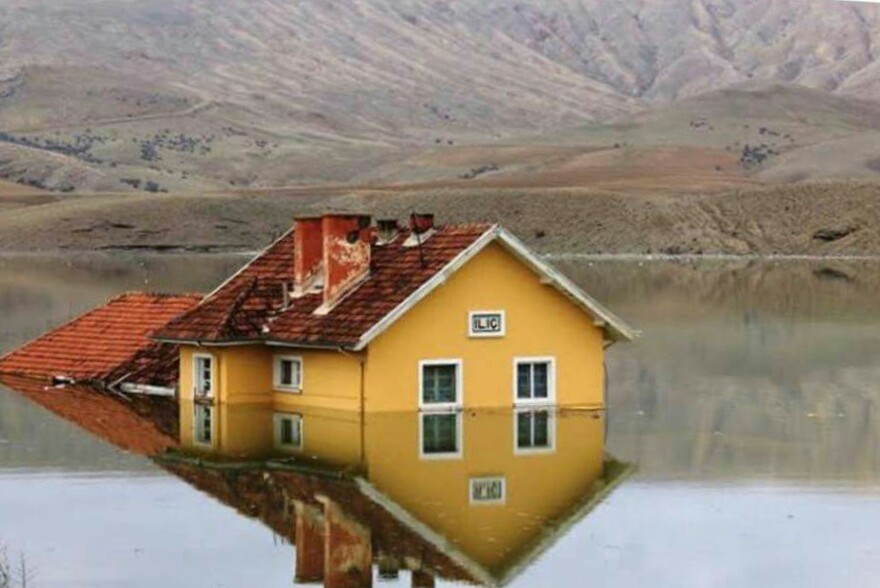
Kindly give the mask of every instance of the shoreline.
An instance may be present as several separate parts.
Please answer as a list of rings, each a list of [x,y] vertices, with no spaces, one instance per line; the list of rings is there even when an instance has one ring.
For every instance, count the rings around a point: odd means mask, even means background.
[[[823,255],[801,254],[747,254],[725,253],[678,254],[614,253],[549,252],[538,255],[551,262],[764,262],[880,262],[880,255],[868,254],[833,254]],[[147,247],[131,248],[122,246],[93,249],[77,249],[63,248],[51,250],[0,250],[0,259],[53,258],[102,256],[122,258],[127,256],[132,257],[170,258],[177,257],[221,257],[249,259],[259,254],[261,250],[227,248],[222,246],[212,247],[179,247],[171,248],[161,247],[153,248]]]
[[[289,229],[293,218],[333,210],[360,211],[379,217],[405,219],[414,210],[432,211],[445,223],[489,222],[501,224],[534,250],[552,259],[733,260],[801,258],[827,260],[880,258],[880,184],[835,183],[782,186],[760,190],[683,196],[599,193],[581,190],[501,190],[447,191],[318,197],[251,196],[165,195],[156,198],[107,196],[81,197],[55,204],[27,206],[0,212],[0,253],[9,251],[60,252],[153,252],[191,254],[244,254],[259,251]]]

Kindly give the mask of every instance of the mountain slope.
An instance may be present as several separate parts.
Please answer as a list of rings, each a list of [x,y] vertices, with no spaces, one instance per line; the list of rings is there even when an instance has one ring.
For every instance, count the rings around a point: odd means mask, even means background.
[[[872,99],[880,98],[880,67],[876,58],[880,36],[880,6],[819,0],[545,0],[539,4],[491,0],[155,0],[0,0],[0,140],[18,148],[0,161],[0,176],[54,188],[168,190],[262,186],[348,180],[418,150],[500,140],[601,122],[741,82],[791,82],[831,92]]]
[[[377,184],[427,184],[464,188],[487,187],[586,187],[617,191],[702,192],[767,182],[790,182],[811,179],[880,178],[880,104],[789,84],[762,84],[751,82],[685,99],[605,123],[593,123],[559,132],[466,146],[442,146],[372,170],[359,181]]]

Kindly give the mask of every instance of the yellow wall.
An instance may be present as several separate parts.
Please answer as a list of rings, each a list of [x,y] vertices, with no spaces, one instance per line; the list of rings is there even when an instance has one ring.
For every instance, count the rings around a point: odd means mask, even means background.
[[[180,354],[180,398],[179,407],[180,439],[183,447],[237,457],[265,455],[273,450],[273,412],[301,413],[308,410],[327,409],[357,413],[360,409],[361,371],[361,356],[323,350],[291,350],[252,345],[228,347],[206,347],[182,346]],[[214,360],[214,438],[211,448],[193,442],[193,373],[194,355],[210,355]],[[303,388],[300,394],[273,389],[273,364],[275,355],[295,355],[303,359]],[[351,451],[338,447],[326,452],[325,458],[331,462],[351,460]],[[324,432],[319,429],[312,433],[320,439]]]
[[[480,564],[496,572],[509,564],[519,552],[541,537],[543,522],[562,517],[574,505],[589,497],[594,483],[603,473],[604,413],[556,412],[556,449],[547,453],[517,454],[514,450],[514,410],[463,413],[463,450],[460,458],[424,459],[420,457],[419,414],[367,414],[365,439],[369,481],[391,499]],[[506,503],[502,505],[470,504],[469,479],[488,476],[503,476],[506,481]]]
[[[322,464],[328,464],[348,469],[357,470],[363,465],[362,438],[363,432],[361,414],[348,411],[328,411],[312,409],[306,409],[297,413],[302,416],[303,448],[299,453]]]
[[[365,378],[367,411],[405,411],[418,409],[418,365],[420,360],[436,358],[461,358],[463,362],[464,391],[463,402],[465,408],[511,406],[513,402],[513,358],[517,356],[552,356],[556,358],[556,404],[561,405],[604,406],[603,334],[590,317],[553,287],[541,284],[538,276],[497,244],[491,244],[441,286],[413,308],[369,346]],[[468,338],[468,312],[478,310],[506,310],[506,337],[494,339]]]
[[[361,354],[344,354],[337,351],[325,350],[304,350],[284,349],[282,350],[270,350],[273,354],[297,356],[303,358],[303,390],[301,394],[279,391],[274,392],[274,404],[280,410],[312,407],[334,410],[360,411],[361,371]]]
[[[215,398],[219,404],[273,404],[280,409],[291,409],[305,407],[320,407],[338,410],[360,410],[361,356],[344,354],[329,350],[294,350],[255,345],[223,347],[206,347],[182,346],[180,354],[180,396],[182,401],[191,401],[193,386],[193,356],[199,354],[211,355],[215,362]],[[273,390],[273,362],[276,355],[291,355],[303,358],[303,390],[299,394],[283,391]]]
[[[285,411],[311,407],[355,411],[361,410],[361,386],[365,392],[365,411],[405,411],[418,409],[419,360],[460,359],[463,363],[463,407],[468,408],[509,407],[514,403],[514,357],[555,357],[557,406],[604,407],[603,333],[583,311],[555,289],[541,283],[537,275],[498,245],[490,245],[376,339],[365,354],[345,354],[331,350],[301,350],[252,345],[226,347],[182,346],[180,386],[182,402],[192,400],[193,353],[207,353],[215,357],[216,399],[219,404],[266,404]],[[273,390],[273,358],[277,355],[293,355],[303,357],[303,390],[301,394]],[[506,335],[500,338],[470,338],[467,331],[469,311],[504,310],[506,314]]]
[[[273,447],[273,433],[272,408],[267,406],[238,404],[214,404],[213,409],[213,440],[210,446],[199,444],[194,441],[194,405],[190,402],[181,402],[180,407],[180,441],[182,447],[193,450],[232,458],[261,457],[270,455]]]
[[[276,409],[267,405],[215,404],[214,409],[213,441],[211,446],[196,443],[193,438],[194,426],[194,405],[190,402],[183,402],[180,407],[180,439],[182,447],[195,451],[229,458],[246,459],[261,459],[294,455],[303,456],[318,463],[347,468],[358,468],[364,460],[361,449],[362,423],[358,413],[350,411],[329,411],[309,408],[293,410]],[[303,448],[299,449],[280,449],[275,447],[274,414],[295,414],[302,417]]]
[[[363,416],[353,412],[306,409],[295,413],[302,416],[303,449],[295,452],[309,463],[324,464],[362,473],[384,495],[479,564],[498,574],[543,537],[545,523],[564,520],[574,507],[590,499],[603,472],[604,412],[552,410],[555,434],[552,448],[531,453],[516,451],[515,410],[461,411],[461,449],[459,457],[432,458],[421,455],[420,413],[368,413]],[[192,403],[181,409],[186,416],[182,421],[183,446],[232,458],[261,458],[279,454],[273,448],[272,408],[240,405],[217,406],[217,432],[213,450],[192,445]],[[470,498],[470,479],[484,477],[504,477],[506,488],[505,504],[472,504]]]

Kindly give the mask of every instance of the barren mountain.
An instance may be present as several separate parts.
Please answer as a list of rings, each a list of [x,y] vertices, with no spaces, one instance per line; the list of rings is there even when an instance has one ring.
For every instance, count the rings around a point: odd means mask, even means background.
[[[149,0],[0,0],[0,177],[60,190],[169,190],[271,186],[385,177],[395,180],[394,164],[419,152],[518,140],[522,135],[549,135],[588,124],[601,124],[734,84],[788,82],[835,94],[870,99],[880,98],[880,66],[876,57],[880,31],[880,6],[824,0],[549,0],[532,4],[501,0]],[[802,163],[794,162],[779,178],[799,178]],[[738,169],[729,172],[735,183],[743,173]]]

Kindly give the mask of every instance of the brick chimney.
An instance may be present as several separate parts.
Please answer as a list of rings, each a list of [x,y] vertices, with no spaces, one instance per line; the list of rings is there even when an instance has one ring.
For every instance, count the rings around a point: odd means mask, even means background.
[[[320,289],[323,293],[323,305],[315,312],[326,313],[353,287],[360,283],[368,274],[370,265],[372,232],[370,216],[355,214],[326,214],[321,217],[295,218],[294,245],[294,279],[292,296],[296,298]]]
[[[322,495],[317,495],[316,499],[324,505],[325,534],[324,539],[324,588],[351,588],[372,586],[372,543],[370,529],[343,511],[338,503]]]
[[[322,219],[323,247],[323,270],[324,278],[323,295],[324,303],[316,312],[321,313],[329,312],[333,305],[349,292],[351,288],[361,283],[369,273],[371,254],[371,217],[366,215],[348,214],[327,214]]]
[[[318,508],[294,499],[296,517],[295,526],[295,583],[314,583],[322,581],[324,576],[324,519],[322,511]]]
[[[323,225],[321,216],[310,218],[297,218],[294,222],[294,276],[293,293],[294,297],[301,296],[320,280],[322,272],[323,256]]]

